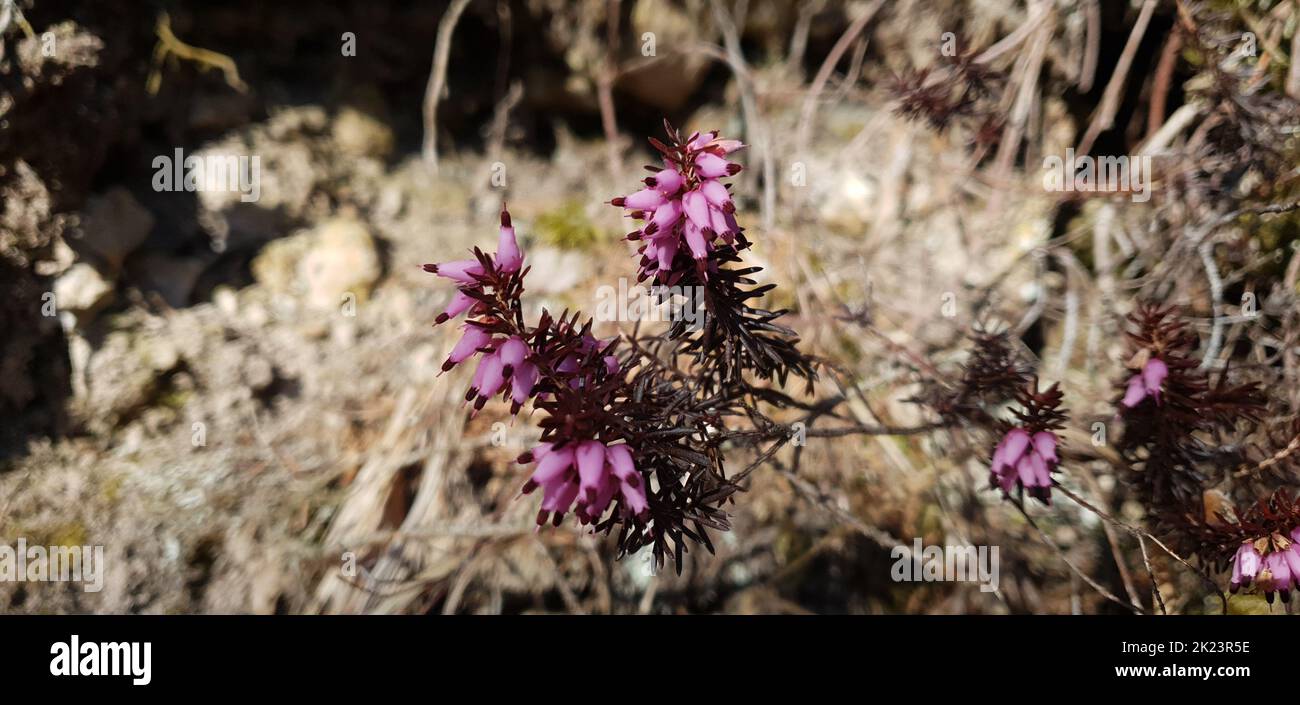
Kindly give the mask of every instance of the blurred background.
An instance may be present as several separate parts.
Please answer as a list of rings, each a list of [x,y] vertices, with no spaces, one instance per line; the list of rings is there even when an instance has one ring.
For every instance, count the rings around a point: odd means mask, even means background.
[[[1137,546],[1072,505],[1034,509],[1042,534],[987,489],[986,448],[957,434],[810,439],[795,472],[790,448],[758,472],[734,508],[734,530],[662,571],[640,554],[615,560],[612,540],[565,526],[534,532],[534,499],[515,500],[525,472],[511,460],[535,441],[536,429],[493,405],[471,420],[461,404],[467,373],[438,374],[455,331],[430,326],[453,292],[418,268],[495,242],[497,213],[507,200],[530,263],[529,304],[593,311],[598,288],[635,275],[627,225],[608,199],[635,190],[665,119],[689,131],[715,129],[749,143],[734,191],[771,295],[811,352],[833,358],[853,387],[851,409],[860,421],[907,425],[925,420],[909,399],[928,364],[957,370],[960,338],[977,321],[1004,320],[1049,381],[1062,381],[1078,414],[1103,418],[1122,368],[1122,317],[1136,293],[1128,277],[1166,252],[1165,230],[1148,227],[1166,199],[1074,198],[1043,191],[1038,163],[1086,140],[1081,152],[1131,154],[1181,114],[1160,149],[1182,146],[1197,58],[1172,40],[1183,3],[1115,0],[541,0],[254,2],[0,0],[0,539],[106,547],[106,587],[93,595],[73,585],[0,583],[0,612],[251,613],[992,613],[1117,611],[1061,559],[1119,595],[1156,588],[1184,612],[1203,608],[1199,578],[1158,555],[1144,568]],[[1194,3],[1226,45],[1252,30],[1260,49],[1245,60],[1264,94],[1296,98],[1294,2]],[[918,538],[929,544],[1000,545],[1001,585],[993,594],[972,583],[894,583],[890,549]],[[944,125],[899,114],[900,84],[961,56],[987,67],[975,102]],[[157,189],[158,157],[258,157],[260,198],[248,203],[231,191]],[[1271,278],[1293,284],[1294,220],[1224,262],[1225,269],[1277,250]],[[1122,517],[1141,519],[1111,475],[1069,481]],[[1208,316],[1210,298],[1199,276],[1178,295]],[[753,460],[752,449],[734,449],[736,468]]]

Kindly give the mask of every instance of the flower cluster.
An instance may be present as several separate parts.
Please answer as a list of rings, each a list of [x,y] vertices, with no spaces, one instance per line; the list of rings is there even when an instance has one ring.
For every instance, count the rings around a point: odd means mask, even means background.
[[[463,334],[442,365],[443,371],[447,371],[477,355],[481,356],[465,401],[473,401],[476,412],[498,393],[512,400],[514,413],[518,411],[531,395],[538,379],[538,369],[528,344],[518,335],[497,335],[492,324],[497,320],[491,314],[495,302],[487,291],[504,292],[521,287],[523,258],[508,211],[503,207],[497,252],[490,257],[476,250],[475,258],[423,265],[424,270],[455,282],[459,287],[447,308],[435,319],[435,326],[468,312],[470,319],[463,325]]]
[[[527,495],[540,486],[543,491],[543,500],[537,519],[538,525],[546,524],[550,512],[554,523],[557,527],[576,500],[575,513],[581,524],[595,523],[617,495],[626,516],[642,518],[648,513],[648,505],[643,480],[635,465],[632,452],[626,444],[606,445],[596,440],[588,440],[556,448],[552,443],[541,443],[519,459],[521,463],[537,462],[534,471],[521,492]]]
[[[1018,483],[1031,496],[1050,504],[1051,474],[1059,462],[1056,452],[1057,440],[1056,435],[1048,431],[1040,431],[1032,435],[1025,429],[1017,427],[1007,432],[995,449],[991,471],[991,483],[1001,488],[1005,495]]]
[[[720,179],[740,173],[741,165],[725,160],[726,155],[744,147],[740,141],[719,138],[717,132],[695,133],[685,140],[669,125],[670,146],[652,138],[651,143],[662,155],[662,167],[647,166],[654,174],[644,180],[646,188],[628,195],[612,199],[611,204],[628,210],[628,216],[643,223],[641,227],[627,236],[628,240],[645,242],[638,250],[642,256],[639,280],[654,277],[660,284],[673,285],[679,281],[692,259],[701,279],[707,278],[709,271],[716,271],[716,262],[708,262],[718,237],[731,246],[743,233],[734,216],[735,206],[727,186]],[[690,255],[679,260],[679,253]]]
[[[457,283],[459,288],[447,307],[435,320],[435,325],[439,325],[472,309],[482,298],[484,285],[490,283],[487,273],[493,270],[499,274],[513,274],[521,270],[523,258],[508,211],[503,206],[497,253],[486,262],[478,258],[423,265],[424,270]],[[445,371],[451,366],[444,366]]]
[[[1214,474],[1215,445],[1211,439],[1236,432],[1243,421],[1256,422],[1265,401],[1256,383],[1231,386],[1225,373],[1213,384],[1194,352],[1199,339],[1174,308],[1143,304],[1130,315],[1131,329],[1128,333],[1133,353],[1127,366],[1134,372],[1117,381],[1115,398],[1125,428],[1116,448],[1134,470],[1130,476],[1140,499],[1154,517],[1168,517],[1170,532],[1185,524],[1183,516],[1196,513]]]
[[[1166,363],[1158,357],[1149,357],[1139,372],[1131,377],[1127,385],[1124,397],[1121,402],[1124,407],[1132,408],[1148,397],[1152,398],[1156,404],[1160,403],[1161,387],[1168,376],[1169,369]]]
[[[495,396],[508,397],[516,414],[527,403],[541,431],[539,444],[518,459],[532,468],[520,494],[542,493],[537,524],[560,523],[569,512],[594,531],[617,532],[621,556],[648,547],[659,566],[671,555],[680,573],[684,554],[692,544],[713,551],[708,531],[728,531],[730,524],[724,508],[740,490],[747,471],[729,477],[720,448],[730,432],[724,419],[747,418],[758,428],[774,426],[761,407],[787,408],[797,403],[768,384],[755,388],[752,378],[783,384],[791,374],[806,381],[810,392],[818,361],[799,351],[795,332],[774,322],[785,312],[764,310],[754,301],[776,285],[760,285],[751,277],[760,267],[734,267],[749,244],[735,218],[735,204],[724,180],[741,169],[724,158],[744,145],[711,133],[683,136],[667,125],[669,146],[651,138],[664,160],[640,191],[612,201],[643,224],[629,239],[643,241],[640,275],[662,284],[698,287],[710,313],[699,327],[677,322],[666,330],[602,340],[593,333],[593,321],[566,311],[557,317],[543,309],[535,324],[525,323],[521,300],[527,268],[508,214],[503,208],[497,252],[489,255],[475,248],[471,259],[425,265],[425,270],[455,283],[457,291],[434,325],[465,315],[461,336],[443,365],[444,372],[476,357],[478,366],[466,396],[476,412]]]
[[[545,311],[536,327],[524,325],[519,300],[526,269],[508,211],[503,208],[497,252],[491,256],[475,249],[473,259],[423,265],[426,271],[455,282],[458,288],[449,307],[436,319],[435,326],[467,313],[463,332],[442,366],[444,372],[477,356],[479,361],[465,400],[474,402],[475,413],[499,393],[511,401],[513,414],[531,399],[547,413],[542,442],[520,460],[537,465],[522,491],[525,495],[540,487],[544,490],[538,525],[552,517],[557,524],[573,506],[582,524],[597,522],[617,498],[624,519],[644,518],[649,510],[645,482],[637,468],[632,446],[625,442],[605,444],[594,439],[608,435],[605,411],[610,405],[609,389],[617,390],[621,366],[610,341],[601,341],[590,333],[590,324],[579,327],[566,314],[555,320]]]
[[[1288,602],[1291,590],[1300,584],[1300,532],[1300,526],[1296,526],[1286,536],[1278,533],[1251,541],[1244,541],[1238,549],[1232,560],[1233,565],[1230,589],[1235,593],[1243,587],[1249,587],[1253,584],[1265,594],[1267,600],[1271,603],[1275,592],[1279,594],[1283,602]]]
[[[1064,395],[1056,384],[1040,392],[1037,380],[1031,379],[1028,384],[1017,391],[1016,398],[1021,408],[1013,412],[1018,422],[1008,427],[993,452],[990,470],[990,486],[1001,489],[1005,496],[1010,496],[1011,490],[1018,486],[1022,492],[1046,504],[1051,505],[1052,474],[1059,466],[1057,430],[1061,428],[1067,412],[1059,408]]]

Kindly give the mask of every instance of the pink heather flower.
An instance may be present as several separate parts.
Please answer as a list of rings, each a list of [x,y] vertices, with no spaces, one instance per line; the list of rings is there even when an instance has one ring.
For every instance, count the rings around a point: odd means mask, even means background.
[[[1161,387],[1168,375],[1168,368],[1166,363],[1157,357],[1152,357],[1146,362],[1141,371],[1130,379],[1122,403],[1126,408],[1132,408],[1149,396],[1159,405],[1160,401]]]
[[[522,489],[522,494],[529,494],[539,487],[543,489],[543,500],[537,519],[537,525],[543,525],[550,519],[557,527],[571,507],[582,524],[597,523],[615,497],[619,498],[625,515],[643,517],[649,510],[641,474],[636,470],[631,451],[626,444],[608,445],[590,439],[556,448],[551,443],[542,443],[520,458],[521,463],[536,462],[533,473]]]
[[[1292,572],[1289,558],[1296,555],[1292,549],[1271,552],[1263,559],[1264,568],[1257,574],[1256,579],[1259,587],[1265,592],[1266,598],[1271,602],[1273,592],[1280,592],[1283,602],[1289,601],[1289,593],[1294,585]]]
[[[512,413],[517,413],[530,396],[538,377],[538,371],[535,364],[529,360],[532,352],[526,343],[516,335],[490,344],[494,347],[482,357],[466,396],[466,401],[474,401],[475,412],[483,407],[489,399],[502,392],[512,400]]]
[[[514,272],[519,270],[522,264],[522,256],[511,221],[508,211],[503,208],[501,215],[501,224],[497,252],[494,259],[495,263],[500,270],[506,272]]]
[[[1247,541],[1240,546],[1233,559],[1233,573],[1230,583],[1230,590],[1235,593],[1240,587],[1249,586],[1259,572],[1262,566],[1262,558],[1254,546],[1253,542]]]
[[[682,145],[677,145],[673,156],[664,158],[664,168],[645,180],[647,188],[629,195],[612,199],[610,204],[627,209],[629,216],[643,222],[642,228],[629,234],[627,239],[644,241],[642,248],[641,279],[655,277],[664,282],[676,281],[682,272],[674,271],[675,258],[685,248],[704,277],[717,266],[708,262],[717,237],[731,245],[741,230],[734,216],[735,206],[727,186],[717,179],[733,176],[741,170],[741,165],[727,161],[724,156],[745,146],[739,141],[719,139],[716,132],[694,134]]]
[[[1232,559],[1233,567],[1230,589],[1235,594],[1240,588],[1251,586],[1252,582],[1264,593],[1267,600],[1271,603],[1275,593],[1279,593],[1283,602],[1288,602],[1291,590],[1300,587],[1300,546],[1294,539],[1300,535],[1300,526],[1290,531],[1291,543],[1276,536],[1263,542],[1244,541]],[[1256,543],[1265,543],[1265,553],[1261,555]],[[1287,548],[1279,548],[1284,543]]]
[[[439,263],[423,264],[423,270],[455,282],[459,288],[447,307],[435,320],[435,325],[439,325],[472,309],[478,301],[465,291],[482,291],[485,272],[483,266],[476,258]],[[500,218],[501,223],[497,251],[492,258],[497,274],[511,274],[521,270],[523,258],[508,211],[503,207]]]
[[[476,285],[478,280],[474,277],[483,275],[483,268],[477,260],[467,259],[435,264],[424,265],[425,270],[438,276],[450,279],[460,284]]]
[[[1023,428],[1014,428],[1007,432],[995,449],[991,469],[990,482],[1007,494],[1018,484],[1031,496],[1050,505],[1051,473],[1059,462],[1056,450],[1058,441],[1051,431],[1041,431],[1031,435]]]
[[[461,338],[452,350],[442,367],[443,371],[447,371],[470,357],[481,348],[487,346],[491,341],[491,334],[479,326],[468,323],[464,327],[464,332]]]

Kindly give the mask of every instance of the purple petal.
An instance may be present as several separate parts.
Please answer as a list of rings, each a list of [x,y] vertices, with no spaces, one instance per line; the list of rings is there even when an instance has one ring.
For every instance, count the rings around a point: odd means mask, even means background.
[[[486,346],[491,341],[491,334],[479,326],[466,324],[464,333],[449,355],[448,362],[454,364],[458,364],[473,355],[478,349]]]
[[[1158,358],[1152,357],[1143,368],[1142,373],[1143,384],[1145,388],[1159,404],[1160,396],[1160,391],[1163,384],[1168,375],[1168,368],[1165,362]]]
[[[538,460],[537,465],[530,478],[539,485],[545,485],[560,477],[562,473],[572,466],[574,459],[572,446],[559,449],[552,449]]]
[[[597,441],[590,440],[579,443],[575,455],[579,473],[581,489],[585,495],[594,497],[600,483],[601,478],[605,475],[605,446]]]
[[[710,227],[710,213],[709,202],[699,190],[687,192],[683,197],[682,202],[687,218],[698,228]]]
[[[1135,375],[1130,380],[1127,386],[1126,392],[1121,404],[1126,407],[1131,408],[1135,406],[1143,400],[1146,396],[1146,390],[1142,379],[1140,375]]]
[[[511,397],[514,402],[521,405],[527,401],[537,380],[538,372],[536,366],[530,362],[524,362],[517,366],[512,379]]]
[[[1020,459],[1029,445],[1031,440],[1030,435],[1025,430],[1018,428],[1014,428],[1006,433],[1003,441],[1006,445],[1004,458],[1008,464],[1016,464]]]
[[[647,188],[629,195],[624,198],[624,207],[629,209],[651,211],[657,209],[667,202],[664,193],[655,188]]]
[[[1058,458],[1056,453],[1057,445],[1057,440],[1056,435],[1048,431],[1041,431],[1033,435],[1032,439],[1034,447],[1038,454],[1042,456],[1044,460],[1054,463],[1058,462]]]
[[[658,172],[653,177],[656,183],[655,188],[664,194],[670,196],[676,193],[680,189],[684,182],[684,176],[674,168],[669,168]]]
[[[501,226],[495,262],[500,271],[509,272],[518,271],[522,263],[522,254],[518,245],[514,228],[509,226]]]

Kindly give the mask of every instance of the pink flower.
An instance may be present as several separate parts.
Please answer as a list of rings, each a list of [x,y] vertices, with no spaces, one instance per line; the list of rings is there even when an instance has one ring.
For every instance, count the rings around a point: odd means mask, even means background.
[[[507,210],[503,208],[500,218],[501,225],[499,235],[498,248],[494,261],[500,270],[506,272],[514,272],[519,270],[522,264],[522,254],[518,245],[514,229],[512,225],[510,216]]]
[[[1259,572],[1262,565],[1262,558],[1254,546],[1253,542],[1247,541],[1240,546],[1233,559],[1233,573],[1230,584],[1231,591],[1235,593],[1240,587],[1249,586]]]
[[[1051,474],[1059,462],[1056,450],[1058,441],[1051,431],[1039,431],[1031,436],[1024,428],[1014,428],[1007,432],[995,449],[991,468],[990,483],[1007,494],[1018,484],[1030,495],[1050,505]]]
[[[1140,372],[1132,377],[1128,383],[1125,395],[1121,403],[1128,408],[1132,408],[1149,396],[1158,404],[1160,403],[1161,387],[1168,375],[1168,368],[1166,363],[1157,357],[1151,357],[1145,364]]]
[[[447,262],[424,264],[423,269],[438,276],[452,280],[457,284],[458,290],[445,310],[436,317],[434,325],[439,325],[472,309],[478,301],[467,292],[482,291],[489,273],[484,271],[484,265],[477,259],[466,259]],[[503,207],[500,218],[501,223],[497,252],[492,258],[496,275],[509,275],[521,270],[523,258],[508,211]]]
[[[480,326],[467,323],[464,327],[464,332],[461,338],[453,348],[447,359],[442,366],[443,371],[450,370],[456,365],[466,360],[482,348],[489,345],[491,341],[491,334]]]
[[[492,343],[493,350],[483,355],[466,396],[466,401],[473,401],[476,412],[499,392],[512,399],[512,413],[517,413],[531,395],[538,376],[536,365],[531,361],[532,351],[522,339],[514,336]]]
[[[676,258],[685,249],[702,277],[717,267],[709,261],[718,237],[730,246],[742,231],[734,217],[735,206],[727,186],[717,179],[733,176],[741,170],[741,165],[726,161],[725,156],[743,147],[739,141],[719,139],[716,132],[694,134],[683,143],[675,145],[664,154],[664,168],[645,180],[646,188],[629,195],[612,199],[611,204],[628,210],[628,216],[643,222],[644,226],[628,235],[628,239],[645,241],[640,250],[642,257],[640,279],[654,277],[662,283],[675,283],[683,273]]]
[[[1300,526],[1290,532],[1291,541],[1275,535],[1266,540],[1243,542],[1232,559],[1232,575],[1230,583],[1231,592],[1236,593],[1240,588],[1254,585],[1263,592],[1268,602],[1272,603],[1275,593],[1279,593],[1283,602],[1288,602],[1291,590],[1300,587],[1300,543],[1295,542],[1300,535]],[[1263,544],[1265,553],[1260,553],[1257,544]]]
[[[591,524],[599,521],[615,498],[619,499],[624,516],[643,517],[649,512],[642,476],[636,469],[630,448],[626,444],[606,445],[594,440],[586,440],[556,448],[552,443],[541,443],[519,459],[521,463],[536,462],[533,473],[522,489],[522,494],[529,494],[539,487],[543,489],[543,499],[537,519],[537,525],[544,525],[550,519],[557,527],[571,507],[582,524]]]

